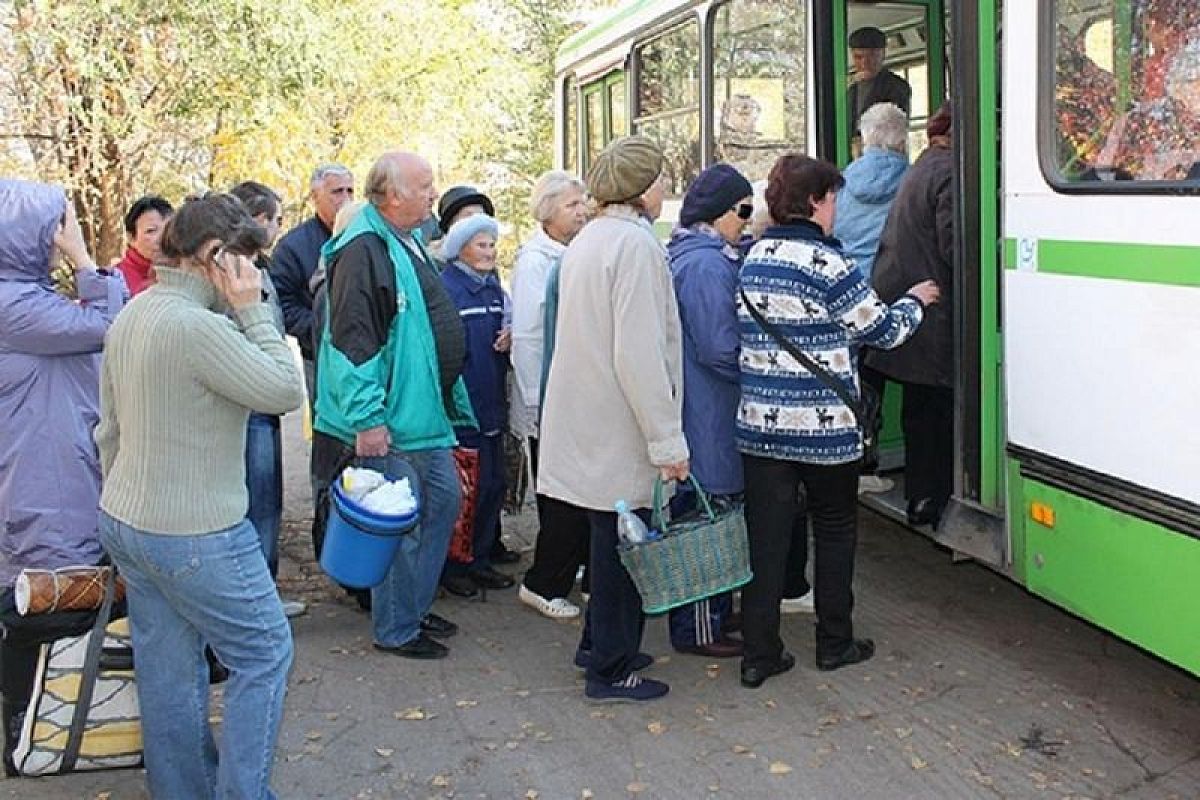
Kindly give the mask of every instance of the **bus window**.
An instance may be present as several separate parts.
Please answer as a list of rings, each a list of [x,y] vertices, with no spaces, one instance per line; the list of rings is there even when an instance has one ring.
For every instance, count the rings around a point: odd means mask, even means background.
[[[617,80],[608,83],[608,99],[610,114],[610,138],[616,138],[627,135],[628,129],[626,97],[624,80]]]
[[[565,82],[564,90],[566,94],[565,103],[566,110],[565,157],[564,162],[566,170],[573,174],[579,174],[579,166],[578,149],[579,145],[578,108],[578,95],[574,77]]]
[[[604,118],[603,102],[605,98],[601,87],[583,92],[584,109],[585,141],[585,152],[584,171],[588,170],[605,145]]]
[[[789,151],[806,151],[806,102],[805,5],[789,0],[732,0],[716,8],[713,29],[713,92],[714,160],[728,162],[752,180],[765,179],[776,158]]]
[[[665,152],[664,172],[669,196],[682,196],[700,170],[701,161],[700,146],[699,84],[701,63],[698,24],[693,20],[637,47],[634,53],[637,107],[634,123],[635,131],[656,141]]]
[[[1176,181],[1200,179],[1200,5],[1192,0],[1057,0],[1052,4],[1053,56],[1053,136],[1046,139],[1055,152],[1048,154],[1058,178],[1069,182],[1092,181]]]

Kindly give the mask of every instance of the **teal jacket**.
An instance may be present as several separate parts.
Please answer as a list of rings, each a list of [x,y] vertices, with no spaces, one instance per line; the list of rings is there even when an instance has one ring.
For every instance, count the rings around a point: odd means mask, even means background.
[[[437,347],[418,270],[428,267],[414,263],[400,240],[374,207],[367,204],[343,232],[326,243],[322,251],[325,263],[333,266],[327,284],[329,298],[318,349],[317,364],[318,385],[314,429],[352,445],[357,433],[386,424],[395,450],[420,450],[453,447],[457,442],[453,427],[476,427],[468,396],[461,377],[454,380],[452,391],[443,394]],[[372,233],[386,245],[386,261],[363,242],[356,239]],[[424,253],[418,234],[414,234],[415,246]],[[379,290],[394,283],[395,293]],[[333,319],[340,314],[348,318],[344,322]]]

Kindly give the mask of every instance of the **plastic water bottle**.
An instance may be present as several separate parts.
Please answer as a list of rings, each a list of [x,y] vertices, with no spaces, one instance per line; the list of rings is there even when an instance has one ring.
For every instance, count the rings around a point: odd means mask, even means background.
[[[646,525],[639,517],[631,512],[626,501],[620,500],[615,505],[615,510],[618,516],[617,525],[617,531],[620,541],[627,545],[635,545],[645,543],[650,537]]]

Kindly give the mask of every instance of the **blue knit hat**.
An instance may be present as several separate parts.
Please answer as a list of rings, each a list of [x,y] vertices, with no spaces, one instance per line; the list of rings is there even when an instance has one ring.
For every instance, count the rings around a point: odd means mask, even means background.
[[[460,220],[453,224],[442,241],[441,250],[441,257],[447,261],[451,261],[457,258],[465,246],[477,235],[484,232],[490,233],[493,238],[498,238],[499,230],[497,221],[492,217],[485,214],[476,214]]]
[[[683,200],[679,220],[681,226],[688,227],[698,222],[712,222],[732,209],[740,200],[753,195],[753,188],[747,179],[735,168],[725,163],[718,163],[706,169],[693,181]]]

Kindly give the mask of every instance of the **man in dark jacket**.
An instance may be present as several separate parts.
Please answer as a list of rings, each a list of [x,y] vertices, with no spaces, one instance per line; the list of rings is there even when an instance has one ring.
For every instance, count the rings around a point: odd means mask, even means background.
[[[871,351],[865,359],[868,366],[903,385],[903,422],[906,463],[905,475],[909,522],[913,524],[936,524],[953,490],[954,433],[954,336],[952,304],[937,304],[926,309],[926,321],[909,341],[893,351]],[[929,145],[904,178],[885,224],[873,275],[873,284],[883,302],[893,302],[919,281],[932,278],[948,296],[954,284],[954,158],[950,143],[952,117],[948,103],[928,120]]]
[[[854,71],[851,85],[848,92],[848,107],[850,115],[850,130],[852,135],[858,132],[861,114],[876,103],[891,102],[903,109],[906,114],[911,112],[911,87],[906,80],[883,67],[886,54],[886,36],[879,28],[863,27],[853,32],[849,39],[849,44]]]
[[[296,338],[300,346],[311,405],[313,398],[313,295],[310,284],[322,247],[329,238],[338,210],[354,198],[353,177],[347,167],[328,163],[315,169],[310,180],[311,198],[314,208],[314,216],[287,232],[280,240],[274,251],[270,276],[277,290],[288,334]]]

